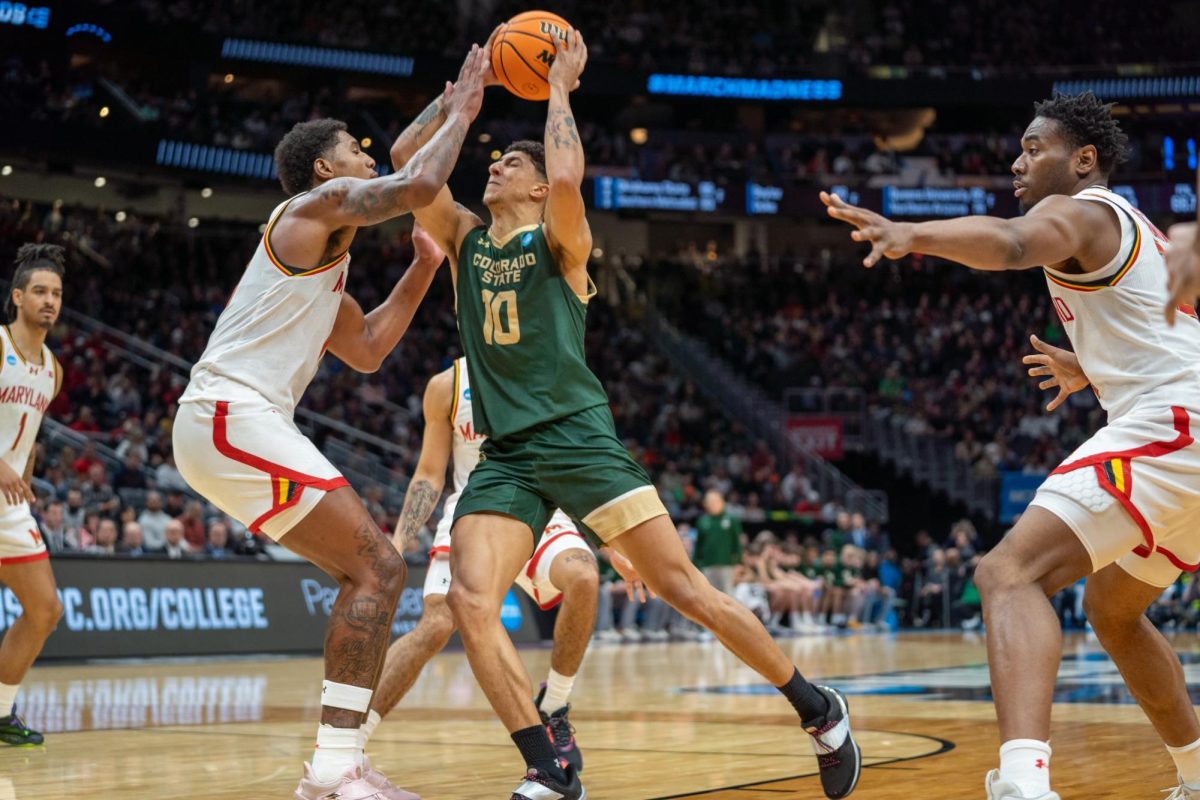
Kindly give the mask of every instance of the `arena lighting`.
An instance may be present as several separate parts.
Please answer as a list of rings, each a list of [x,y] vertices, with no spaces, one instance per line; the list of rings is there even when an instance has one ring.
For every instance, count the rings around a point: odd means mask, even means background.
[[[828,101],[841,99],[842,94],[842,82],[838,80],[800,79],[759,79],[712,76],[665,74],[656,73],[649,76],[647,83],[647,91],[652,94],[782,101]]]
[[[373,140],[369,137],[363,137],[360,143],[361,148],[369,148],[372,144]]]
[[[162,166],[169,166],[208,172],[274,180],[276,173],[272,157],[266,154],[236,150],[229,148],[206,146],[164,139],[158,143],[155,163]]]
[[[192,217],[187,220],[187,226],[193,229],[197,227],[201,223],[197,217]]]
[[[24,26],[46,29],[50,20],[51,9],[47,7],[29,7],[20,2],[11,2],[5,0],[0,2],[0,24],[7,24],[19,27]]]
[[[103,188],[107,182],[106,178],[102,176],[98,176],[94,181],[94,186],[97,188]]]
[[[490,142],[492,138],[490,134],[485,132],[479,134],[478,141],[481,143],[485,144]]]
[[[234,81],[235,77],[232,73],[227,73],[224,77],[224,83],[229,84]]]
[[[127,218],[126,212],[122,211],[118,211],[115,215],[115,221],[119,223],[123,223]]]
[[[99,110],[98,114],[100,118],[106,118],[110,115],[110,110],[108,106],[104,106]]]
[[[646,128],[638,127],[630,130],[629,135],[631,142],[638,145],[642,145],[646,143],[648,139],[648,132]]]
[[[407,77],[413,74],[414,58],[386,54],[287,44],[255,40],[228,38],[223,41],[221,54],[224,58],[342,70],[347,70]]]
[[[85,34],[94,36],[102,41],[106,43],[110,43],[113,37],[107,30],[100,26],[90,23],[78,23],[68,28],[65,34],[68,37]]]
[[[213,193],[213,189],[209,187],[205,187],[201,189],[200,195],[204,199],[208,199],[212,197]]]
[[[1077,94],[1089,90],[1104,100],[1152,97],[1185,97],[1190,98],[1200,95],[1200,76],[1172,76],[1170,77],[1153,77],[1121,78],[1056,81],[1053,85],[1053,91],[1068,94]]]
[[[13,172],[13,167],[10,165],[3,165],[3,167],[0,167],[0,175],[5,177],[10,176]]]

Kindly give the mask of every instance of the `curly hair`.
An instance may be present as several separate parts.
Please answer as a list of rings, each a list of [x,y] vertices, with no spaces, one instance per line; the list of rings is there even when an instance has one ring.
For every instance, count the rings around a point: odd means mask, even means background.
[[[547,179],[544,144],[533,140],[518,140],[513,142],[504,150],[504,154],[515,152],[520,152],[527,155],[538,173],[543,179]]]
[[[348,130],[346,123],[335,119],[319,119],[296,124],[281,140],[274,151],[275,167],[284,191],[289,195],[294,195],[310,190],[314,185],[313,164],[315,160],[328,154],[337,144],[339,132]]]
[[[29,244],[23,245],[18,249],[14,265],[15,269],[9,292],[5,300],[5,312],[9,322],[15,321],[17,317],[17,309],[12,297],[13,290],[27,290],[31,274],[36,271],[49,271],[62,278],[65,271],[65,247],[48,244]]]
[[[1078,148],[1090,144],[1096,148],[1098,164],[1101,173],[1108,175],[1117,166],[1128,160],[1129,140],[1112,114],[1112,103],[1104,104],[1091,90],[1074,96],[1055,92],[1052,98],[1035,104],[1035,115],[1056,121],[1071,147]]]

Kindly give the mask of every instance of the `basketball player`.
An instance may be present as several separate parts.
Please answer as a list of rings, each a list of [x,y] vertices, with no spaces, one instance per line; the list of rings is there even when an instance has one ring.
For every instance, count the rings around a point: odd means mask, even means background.
[[[14,701],[22,681],[63,614],[46,548],[29,506],[36,500],[30,485],[34,462],[34,446],[45,410],[62,385],[62,369],[44,341],[61,313],[65,249],[52,245],[25,244],[18,250],[6,311],[9,322],[0,336],[0,434],[5,438],[0,463],[0,581],[15,594],[23,610],[0,642],[0,742],[10,745],[30,746],[43,744],[43,735],[30,729],[14,711]]]
[[[424,395],[425,428],[420,459],[407,491],[395,541],[399,550],[425,524],[441,495],[448,463],[452,463],[455,490],[447,499],[438,526],[424,587],[424,612],[415,629],[391,644],[364,729],[367,737],[413,685],[425,664],[446,646],[456,626],[445,598],[450,586],[451,525],[455,507],[472,470],[480,460],[480,449],[486,437],[475,429],[466,358],[460,358],[448,369],[430,379]],[[581,771],[583,762],[568,718],[570,694],[594,627],[599,587],[598,565],[583,537],[562,510],[556,510],[542,533],[533,557],[522,567],[516,581],[544,611],[562,604],[556,620],[549,678],[536,701],[541,719],[559,755]]]
[[[1165,257],[1169,276],[1168,288],[1170,295],[1165,308],[1168,322],[1174,323],[1176,311],[1182,306],[1194,304],[1200,295],[1200,219],[1200,201],[1197,205],[1197,222],[1175,224],[1168,230],[1170,243]],[[1200,171],[1197,173],[1197,197],[1200,198]]]
[[[394,611],[405,580],[404,560],[377,527],[346,480],[295,426],[293,412],[327,349],[359,372],[374,371],[403,335],[443,258],[414,231],[416,259],[385,301],[367,316],[346,290],[350,245],[359,227],[377,224],[430,202],[447,179],[469,126],[481,106],[485,57],[477,46],[472,48],[454,85],[447,89],[448,122],[401,171],[378,179],[372,160],[338,120],[317,120],[298,124],[278,145],[274,160],[288,199],[278,207],[195,368],[181,401],[173,432],[176,464],[187,483],[252,531],[264,533],[324,570],[341,585],[326,631],[322,713],[314,755],[294,796],[300,800],[323,798],[415,797],[392,787],[379,773],[365,769],[359,731],[383,662]]]
[[[1090,93],[1039,102],[1011,171],[1023,216],[1009,221],[983,216],[919,223],[896,223],[822,192],[829,215],[856,227],[850,237],[873,245],[864,266],[917,251],[985,270],[1044,268],[1052,303],[1072,342],[1084,382],[1089,379],[1110,421],[1050,475],[1017,525],[980,564],[974,577],[983,598],[992,686],[1002,740],[1000,767],[986,777],[989,800],[1058,800],[1049,777],[1051,699],[1061,652],[1061,627],[1047,598],[1088,574],[1085,609],[1097,635],[1174,758],[1181,780],[1173,798],[1200,798],[1200,725],[1191,707],[1178,657],[1142,613],[1184,570],[1195,571],[1200,560],[1200,447],[1193,438],[1200,430],[1200,323],[1189,314],[1170,327],[1159,312],[1166,300],[1165,238],[1128,202],[1107,188],[1110,171],[1124,159],[1128,140],[1106,106]],[[1041,347],[1031,374],[1048,377],[1043,388],[1078,382],[1043,360],[1050,355]]]
[[[586,271],[593,243],[580,190],[585,160],[568,97],[584,68],[587,51],[580,34],[570,29],[558,43],[549,74],[550,94],[544,143],[514,142],[490,168],[483,201],[491,213],[490,225],[454,201],[446,188],[416,216],[455,264],[458,326],[471,371],[474,424],[488,438],[454,512],[451,564],[454,579],[447,598],[478,681],[524,757],[528,772],[511,800],[579,800],[587,796],[572,765],[561,766],[530,699],[529,678],[499,619],[502,599],[534,550],[535,532],[542,532],[556,507],[630,560],[650,590],[693,620],[710,629],[731,650],[773,684],[793,703],[818,753],[821,780],[827,797],[845,797],[855,788],[861,768],[859,749],[850,735],[847,705],[841,693],[806,681],[749,609],[713,587],[691,563],[651,481],[617,438],[605,391],[584,360],[584,333],[587,304],[596,291]],[[444,122],[443,101],[436,101],[398,139],[391,154],[398,169]]]

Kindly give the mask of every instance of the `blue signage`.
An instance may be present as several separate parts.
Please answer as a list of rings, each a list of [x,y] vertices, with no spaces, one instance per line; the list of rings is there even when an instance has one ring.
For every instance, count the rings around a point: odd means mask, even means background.
[[[1005,524],[1011,523],[1025,511],[1038,489],[1045,479],[1046,475],[1033,475],[1012,471],[1002,473],[1000,493],[1000,521]]]
[[[3,0],[0,3],[0,24],[7,24],[15,26],[25,26],[43,29],[48,27],[51,11],[49,7],[29,7],[22,3]]]
[[[410,57],[312,46],[295,45],[263,41],[229,38],[223,42],[221,55],[225,58],[372,73],[406,77],[411,76],[414,68],[414,59]]]
[[[798,79],[764,79],[655,73],[649,76],[646,90],[652,94],[780,101],[833,101],[842,97],[842,82],[838,80]]]

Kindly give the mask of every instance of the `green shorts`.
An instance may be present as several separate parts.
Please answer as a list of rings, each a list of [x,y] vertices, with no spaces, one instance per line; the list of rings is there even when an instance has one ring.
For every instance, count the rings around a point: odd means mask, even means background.
[[[555,508],[560,508],[598,541],[606,543],[632,528],[667,511],[645,470],[631,457],[616,435],[614,421],[607,406],[596,406],[497,440],[488,439],[481,447],[481,460],[472,472],[454,511],[455,520],[472,513],[499,513],[527,523],[536,538],[544,530]]]

